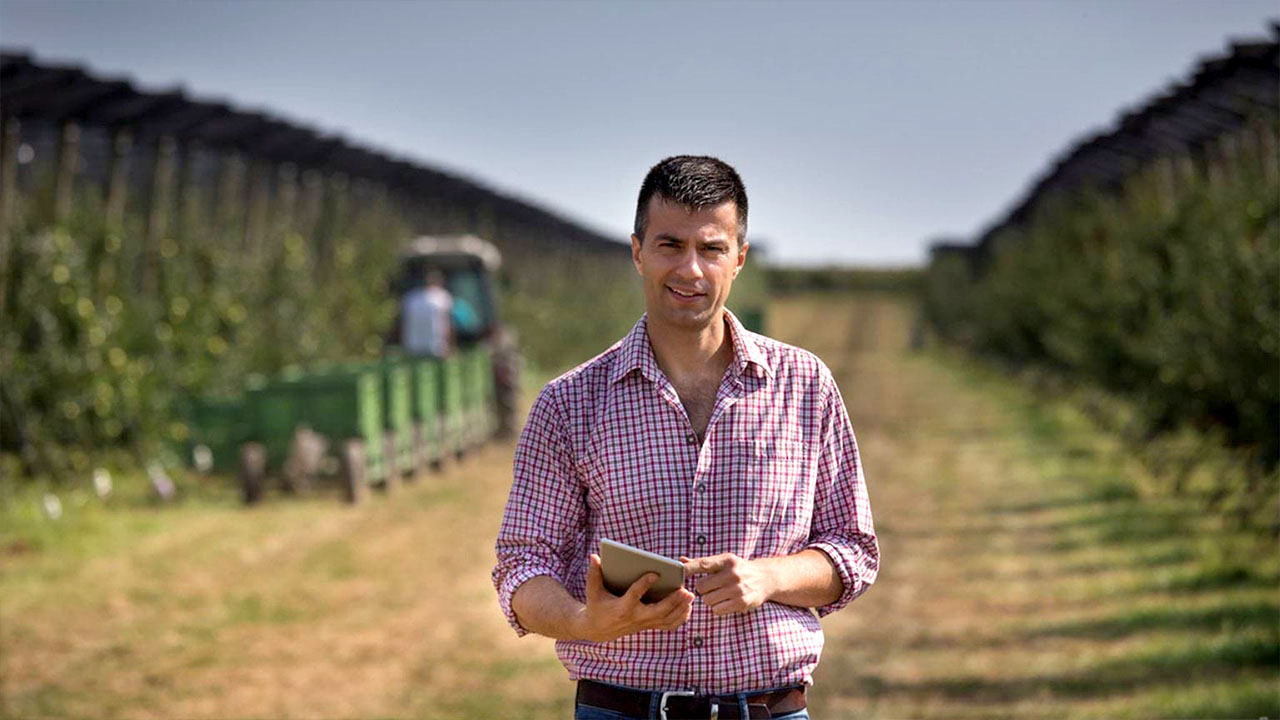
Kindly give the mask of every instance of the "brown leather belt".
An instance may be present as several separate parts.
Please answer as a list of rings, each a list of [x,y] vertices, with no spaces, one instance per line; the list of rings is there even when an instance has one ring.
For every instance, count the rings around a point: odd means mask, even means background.
[[[651,692],[621,688],[588,680],[579,680],[575,702],[636,717],[648,718],[654,696],[659,696],[659,717],[668,720],[690,720],[696,718],[705,718],[711,720],[730,720],[746,718],[768,718],[798,711],[806,707],[806,693],[803,685],[762,693],[747,693],[748,715],[742,715],[737,696],[700,695],[672,692]]]

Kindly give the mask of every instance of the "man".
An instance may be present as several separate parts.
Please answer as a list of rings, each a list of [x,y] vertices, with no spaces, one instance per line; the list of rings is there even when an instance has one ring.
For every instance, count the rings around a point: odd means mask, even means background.
[[[641,187],[631,243],[634,264],[643,281],[647,311],[626,337],[600,355],[548,384],[536,399],[516,450],[514,480],[496,546],[498,562],[492,574],[502,608],[515,631],[555,637],[558,655],[578,685],[576,718],[741,717],[807,718],[804,696],[824,643],[818,617],[844,607],[875,580],[879,555],[854,437],[841,397],[829,371],[813,354],[747,331],[723,305],[746,258],[747,196],[736,170],[712,157],[676,156],[654,165]],[[639,600],[658,576],[646,575],[619,598],[603,588],[598,550],[602,536],[682,561],[686,572],[685,587],[650,605]]]
[[[439,270],[431,270],[427,275],[424,287],[408,291],[402,300],[402,316],[401,343],[406,353],[416,356],[444,357],[450,349],[452,328],[450,319],[453,303],[451,295],[444,287],[444,278]]]

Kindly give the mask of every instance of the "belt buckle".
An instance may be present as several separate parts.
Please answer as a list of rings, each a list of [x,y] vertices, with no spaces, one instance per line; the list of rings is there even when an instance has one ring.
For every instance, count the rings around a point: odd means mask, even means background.
[[[697,697],[696,693],[689,691],[666,691],[661,694],[660,703],[660,720],[669,720],[667,702],[669,697]],[[718,704],[716,699],[713,695],[710,699],[710,720],[718,720]]]

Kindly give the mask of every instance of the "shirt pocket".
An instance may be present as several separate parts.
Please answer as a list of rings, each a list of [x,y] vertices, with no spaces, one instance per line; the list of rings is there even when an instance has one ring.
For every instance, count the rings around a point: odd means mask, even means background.
[[[784,525],[794,525],[801,509],[811,505],[808,477],[812,466],[806,445],[802,442],[777,439],[740,440],[735,454],[742,459],[739,464],[741,472],[734,482],[734,506],[742,509],[745,521],[770,528],[770,535],[784,532]]]

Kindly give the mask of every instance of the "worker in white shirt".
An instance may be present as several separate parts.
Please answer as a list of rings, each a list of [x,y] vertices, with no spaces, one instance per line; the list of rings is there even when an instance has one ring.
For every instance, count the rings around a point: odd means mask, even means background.
[[[453,298],[446,288],[441,271],[433,270],[427,273],[425,284],[406,293],[402,300],[402,311],[401,344],[406,353],[415,356],[443,357],[451,350],[452,336],[451,312],[453,308]]]

